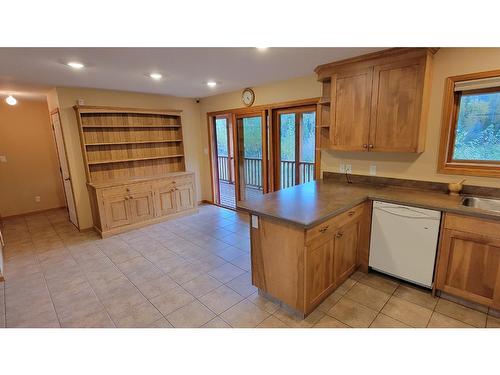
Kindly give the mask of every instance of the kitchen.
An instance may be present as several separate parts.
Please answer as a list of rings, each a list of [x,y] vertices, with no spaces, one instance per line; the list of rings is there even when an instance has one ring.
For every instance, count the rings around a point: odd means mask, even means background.
[[[0,47],[0,351],[5,372],[67,373],[160,371],[217,373],[286,371],[292,373],[330,371],[384,373],[447,371],[457,373],[494,369],[500,323],[500,63],[494,10],[473,18],[471,7],[414,4],[397,18],[393,17],[394,4],[376,2],[361,8],[349,3],[326,2],[297,7],[269,2],[260,10],[258,4],[230,3],[224,11],[212,3],[195,4],[154,4],[147,2],[119,8],[104,3],[68,10],[67,4],[49,8],[39,24],[34,18],[41,6],[22,10],[23,28],[12,24],[14,4],[6,4],[5,40]],[[288,7],[299,13],[292,26]]]

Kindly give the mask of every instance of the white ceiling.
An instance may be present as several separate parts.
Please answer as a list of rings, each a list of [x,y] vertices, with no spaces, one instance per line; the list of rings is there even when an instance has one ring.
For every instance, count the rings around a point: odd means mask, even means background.
[[[270,48],[264,51],[253,48],[0,48],[0,94],[7,95],[30,96],[44,94],[54,86],[66,86],[110,89],[191,97],[203,97],[236,90],[257,85],[311,74],[317,65],[376,51],[383,48]],[[81,70],[75,70],[65,65],[69,61],[79,61],[87,66]],[[160,72],[164,77],[159,81],[155,81],[148,77],[149,72]],[[208,80],[214,80],[221,83],[214,89],[210,89],[203,83]]]

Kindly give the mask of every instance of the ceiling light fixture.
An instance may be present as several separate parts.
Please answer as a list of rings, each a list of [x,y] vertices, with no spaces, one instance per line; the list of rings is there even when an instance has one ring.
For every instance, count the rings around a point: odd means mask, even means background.
[[[150,73],[149,77],[150,75],[150,79],[151,78],[155,80],[160,80],[162,77],[162,75],[158,73]]]
[[[7,104],[12,106],[17,104],[17,99],[16,99],[11,95],[9,95],[5,100]]]
[[[256,49],[263,52],[264,51],[265,51],[270,47],[256,47]]]
[[[84,64],[83,64],[79,62],[68,62],[67,65],[75,69],[80,69],[84,68]]]
[[[207,81],[206,83],[208,87],[213,88],[217,86],[217,82],[213,81]]]

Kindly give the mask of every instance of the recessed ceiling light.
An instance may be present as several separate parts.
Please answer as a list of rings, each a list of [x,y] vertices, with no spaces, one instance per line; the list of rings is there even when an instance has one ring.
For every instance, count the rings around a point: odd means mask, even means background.
[[[265,51],[270,47],[255,47],[260,51]]]
[[[16,100],[13,96],[9,95],[11,96],[8,96],[5,100],[7,104],[12,106],[17,104],[17,98]]]
[[[213,81],[207,81],[206,83],[208,87],[212,88],[217,86],[217,82]]]
[[[160,80],[162,77],[162,75],[158,73],[150,73],[150,75],[149,75],[152,79],[156,80]]]
[[[84,64],[83,64],[79,62],[68,62],[67,65],[75,69],[80,69],[84,68]]]

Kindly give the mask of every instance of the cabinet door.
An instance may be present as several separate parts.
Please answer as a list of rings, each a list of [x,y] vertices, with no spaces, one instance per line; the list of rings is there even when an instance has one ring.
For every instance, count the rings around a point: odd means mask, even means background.
[[[157,216],[164,216],[169,215],[176,212],[176,206],[175,202],[176,200],[175,189],[172,183],[167,182],[163,182],[159,184],[156,193],[156,212]]]
[[[117,195],[115,196],[107,196],[103,198],[103,204],[105,213],[106,227],[110,229],[113,228],[130,224],[132,222],[130,209],[128,202],[128,195]]]
[[[175,189],[175,203],[177,212],[188,210],[194,208],[195,205],[194,200],[194,185],[191,183],[185,183],[187,184],[178,185]]]
[[[495,239],[487,236],[453,230],[445,229],[442,235],[441,245],[436,280],[436,288],[450,294],[498,309],[500,305],[500,239]]]
[[[333,262],[334,240],[334,236],[328,236],[323,239],[314,241],[310,246],[306,248],[306,286],[307,310],[311,311],[313,307],[320,303],[332,290],[334,285]]]
[[[425,65],[425,60],[419,59],[410,60],[374,67],[373,83],[372,106],[369,149],[375,151],[417,152],[419,145],[420,125],[422,106]]]
[[[334,277],[336,286],[340,285],[356,270],[358,263],[359,224],[359,221],[354,221],[340,228],[335,235],[334,262]]]
[[[152,192],[148,191],[146,192],[140,192],[134,193],[130,195],[128,200],[131,212],[131,217],[134,222],[140,222],[148,220],[154,218],[154,208]]]
[[[370,119],[372,87],[372,76],[373,68],[370,68],[347,73],[338,73],[331,77],[331,106],[330,113],[331,117],[330,138],[331,149],[352,151],[359,150],[366,151],[369,138]]]

